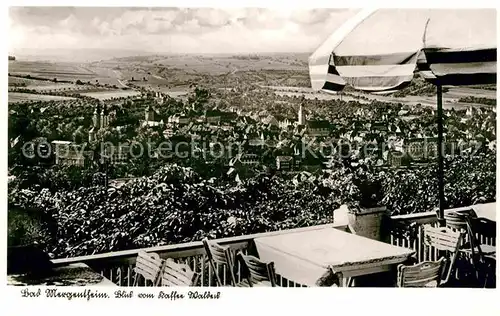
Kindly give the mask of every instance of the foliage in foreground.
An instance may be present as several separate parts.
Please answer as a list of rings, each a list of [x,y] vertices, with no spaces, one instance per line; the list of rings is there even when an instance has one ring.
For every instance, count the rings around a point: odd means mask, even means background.
[[[320,175],[303,174],[293,181],[278,176],[258,175],[237,185],[214,179],[203,179],[190,168],[171,165],[161,168],[154,175],[133,180],[116,187],[107,187],[97,182],[92,186],[51,191],[45,187],[23,188],[17,180],[9,185],[9,214],[13,209],[38,214],[46,235],[38,237],[46,246],[46,250],[58,257],[73,256],[193,241],[204,237],[217,238],[323,224],[332,221],[332,212],[344,203],[356,203],[360,198],[360,191],[355,179],[382,179],[382,195],[375,197],[395,215],[431,211],[438,205],[436,171],[434,164],[416,169],[386,170],[376,169],[365,163],[355,169],[341,164]],[[484,151],[475,156],[447,157],[445,181],[446,208],[457,207],[478,203],[495,201],[496,158],[494,151]],[[9,244],[16,243],[15,236],[9,236]]]
[[[198,240],[206,236],[216,238],[314,225],[331,221],[332,210],[339,206],[335,199],[328,197],[328,191],[305,182],[296,187],[290,182],[274,177],[261,176],[247,181],[238,186],[228,185],[217,185],[213,179],[198,181],[197,176],[188,168],[184,168],[173,165],[159,170],[155,175],[134,180],[116,188],[100,186],[84,187],[75,190],[50,193],[46,188],[39,192],[25,189],[10,191],[10,204],[25,209],[33,209],[50,214],[53,226],[47,225],[50,241],[46,250],[58,256],[72,256]]]

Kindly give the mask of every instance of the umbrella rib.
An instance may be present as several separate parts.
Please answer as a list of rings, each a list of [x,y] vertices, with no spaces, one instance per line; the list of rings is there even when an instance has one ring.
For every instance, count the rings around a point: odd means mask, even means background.
[[[422,38],[423,44],[424,49],[426,46],[426,38],[428,26],[430,21],[430,17],[429,17],[426,22],[423,35],[423,40]]]

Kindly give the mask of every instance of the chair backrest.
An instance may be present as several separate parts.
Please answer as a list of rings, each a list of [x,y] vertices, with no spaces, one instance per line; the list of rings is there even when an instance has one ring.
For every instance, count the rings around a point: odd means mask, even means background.
[[[255,257],[250,255],[245,255],[241,252],[239,250],[236,256],[236,260],[240,261],[242,265],[246,268],[247,275],[247,279],[250,286],[252,286],[262,282],[269,282],[272,287],[276,287],[276,275],[274,266],[273,262],[266,263]]]
[[[233,257],[229,248],[221,246],[215,242],[207,240],[209,239],[205,237],[202,241],[210,263],[216,277],[218,287],[219,286],[225,286],[218,269],[219,265],[225,266],[228,271],[229,269],[230,279],[234,287],[236,284],[236,279],[234,271],[234,261]]]
[[[324,287],[340,287],[342,286],[343,278],[343,273],[341,272],[337,272],[331,267],[333,266],[329,266],[328,271],[324,274],[317,280],[315,285],[317,286]]]
[[[429,225],[424,225],[424,245],[433,247],[440,251],[446,251],[446,254],[451,254],[450,257],[446,257],[449,259],[449,268],[448,266],[445,279],[441,281],[441,284],[447,283],[449,281],[452,274],[455,268],[455,263],[457,259],[459,251],[460,244],[462,241],[462,231],[454,231],[448,227],[433,227]]]
[[[461,232],[455,231],[447,227],[433,227],[429,225],[424,225],[424,245],[431,246],[439,250],[454,252],[454,253],[458,251],[459,244],[462,236]]]
[[[469,220],[470,230],[471,230],[473,234],[478,234],[485,237],[490,238],[496,238],[496,222],[486,218],[472,218],[470,219]]]
[[[398,266],[398,278],[397,283],[398,287],[438,287],[441,283],[445,259],[441,258],[437,261],[425,261],[420,263],[416,265],[407,266],[402,264]]]
[[[146,281],[148,280],[155,284],[156,284],[159,274],[162,268],[163,262],[159,255],[156,253],[147,253],[143,251],[139,251],[136,261],[136,266],[135,264],[134,272],[137,274],[134,281],[134,285],[138,285],[138,275],[141,275]]]
[[[467,229],[467,224],[466,219],[469,217],[475,217],[475,212],[471,209],[466,209],[468,210],[456,211],[449,211],[445,212],[444,217],[446,221],[446,226],[457,229]]]
[[[194,286],[196,283],[196,278],[197,274],[186,264],[177,263],[171,258],[167,258],[164,262],[159,282],[161,286]]]

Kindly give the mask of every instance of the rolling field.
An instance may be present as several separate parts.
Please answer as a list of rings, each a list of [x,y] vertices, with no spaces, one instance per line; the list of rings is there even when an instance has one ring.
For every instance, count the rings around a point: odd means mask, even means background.
[[[8,87],[25,87],[31,89],[40,88],[47,89],[51,89],[43,87],[50,87],[54,88],[61,87],[67,87],[75,84],[69,83],[59,82],[55,82],[51,80],[42,80],[23,78],[19,77],[9,76],[8,79]]]
[[[9,88],[19,88],[31,90],[40,93],[57,93],[74,94],[96,92],[108,91],[110,89],[102,86],[90,85],[80,85],[72,83],[55,82],[51,81],[29,79],[9,76]]]
[[[203,56],[193,57],[189,56],[183,60],[175,60],[169,59],[161,60],[160,63],[165,66],[182,67],[182,66],[191,68],[197,72],[217,74],[238,71],[261,70],[281,70],[294,71],[303,69],[308,65],[302,63],[297,60],[287,58],[267,56],[239,56],[217,57],[201,57]]]
[[[49,92],[47,93],[54,92],[75,93],[80,94],[85,93],[106,92],[111,91],[107,88],[90,85],[81,85],[65,83],[53,83],[45,85],[31,84],[25,87],[38,92]]]
[[[8,86],[25,86],[32,80],[28,79],[13,77],[9,76],[8,79]]]
[[[57,83],[45,82],[48,84],[42,85],[41,85],[37,83],[32,83],[27,85],[26,88],[29,89],[34,90],[38,92],[60,91],[76,90],[77,86],[78,85],[66,83]]]
[[[158,67],[175,68],[196,73],[203,73],[215,75],[233,72],[234,71],[263,70],[304,70],[307,66],[307,58],[299,54],[260,54],[258,55],[179,55],[159,56],[137,57],[129,57],[117,59],[114,62],[126,62],[132,64],[144,66],[148,65]]]
[[[14,103],[32,101],[51,101],[72,100],[76,98],[59,96],[45,95],[35,94],[25,93],[13,92],[9,92],[8,95],[8,103]]]
[[[115,59],[92,63],[89,69],[100,68],[112,69],[120,74],[119,78],[139,87],[161,88],[170,89],[177,87],[188,86],[193,83],[208,85],[235,85],[237,80],[268,85],[292,85],[305,86],[304,82],[309,80],[307,66],[307,58],[299,54],[269,54],[265,55],[177,55],[155,56],[135,56]]]
[[[95,98],[101,100],[106,100],[114,98],[120,98],[133,96],[140,95],[140,92],[132,90],[114,90],[110,91],[106,91],[90,92],[80,93],[80,95]]]
[[[9,73],[14,74],[30,75],[49,79],[57,77],[65,78],[66,77],[83,78],[87,78],[89,79],[93,77],[93,73],[81,67],[76,64],[66,63],[33,62],[29,61],[9,61]]]
[[[119,80],[117,73],[108,68],[98,67],[90,67],[86,65],[74,63],[66,63],[62,62],[58,63],[35,61],[9,61],[9,73],[13,75],[25,76],[29,75],[35,78],[52,79],[56,78],[60,81],[69,81],[74,82],[77,80],[84,82],[106,84],[113,86],[114,85],[121,87],[122,85]]]
[[[93,82],[98,82],[101,84],[107,84],[111,86],[126,87],[126,86],[122,81],[122,74],[118,71],[106,67],[92,66],[91,65],[83,67],[94,74]]]
[[[173,89],[179,87],[189,87],[192,83],[213,86],[233,86],[243,82],[259,83],[265,85],[279,85],[304,86],[304,82],[308,80],[307,69],[307,58],[298,54],[269,54],[265,55],[172,55],[138,56],[119,58],[83,64],[67,62],[19,61],[9,61],[9,74],[51,80],[66,81],[69,85],[79,80],[85,83],[106,85],[115,88],[122,88],[131,85],[148,88]],[[33,83],[22,78],[16,79],[9,79],[10,85],[37,86],[36,91],[46,91],[62,89],[70,89],[74,87],[57,85],[50,88],[40,88],[50,83],[39,81]]]

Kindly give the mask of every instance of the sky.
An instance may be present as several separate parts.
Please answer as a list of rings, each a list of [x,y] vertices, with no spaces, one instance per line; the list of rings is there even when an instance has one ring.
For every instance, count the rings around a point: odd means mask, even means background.
[[[19,51],[23,49],[91,49],[138,50],[159,53],[235,53],[280,52],[312,52],[340,25],[359,11],[355,9],[295,9],[223,8],[163,8],[77,7],[10,7],[9,12],[10,27],[9,32],[9,51]]]

